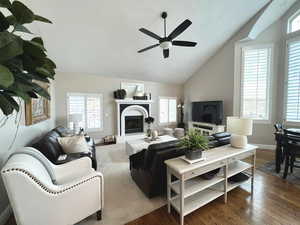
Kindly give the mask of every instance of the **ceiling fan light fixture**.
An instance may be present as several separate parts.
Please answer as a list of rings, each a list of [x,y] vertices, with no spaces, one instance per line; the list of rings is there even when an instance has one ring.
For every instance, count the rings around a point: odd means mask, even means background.
[[[169,49],[173,46],[171,41],[163,41],[165,42],[160,43],[160,47],[163,49]]]

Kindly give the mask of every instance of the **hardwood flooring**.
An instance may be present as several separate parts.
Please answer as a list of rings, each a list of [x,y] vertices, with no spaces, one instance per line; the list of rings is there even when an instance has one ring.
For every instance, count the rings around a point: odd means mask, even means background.
[[[250,194],[251,186],[249,181],[240,188],[235,189],[228,193],[228,203],[224,205],[222,197],[197,210],[185,217],[185,225],[300,225],[300,189],[280,178],[258,171],[257,170],[255,180],[255,187],[253,200]],[[177,213],[172,210],[172,215],[168,214],[166,206],[161,208],[125,225],[178,225],[179,219]],[[257,158],[256,165],[259,167],[269,161],[274,160],[274,152],[269,150],[259,150],[257,153]]]
[[[185,225],[300,225],[300,189],[280,178],[258,171],[256,172],[254,196],[251,200],[250,189],[250,182],[249,182],[241,187],[231,191],[228,195],[228,203],[224,205],[222,197],[197,210],[185,217]],[[167,207],[163,207],[133,221],[125,225],[178,225],[178,215],[174,212],[170,215],[167,211]],[[257,160],[256,162],[257,168],[265,163],[274,159],[274,152],[269,150],[259,150],[257,153]],[[15,225],[14,219],[12,217],[6,225]]]

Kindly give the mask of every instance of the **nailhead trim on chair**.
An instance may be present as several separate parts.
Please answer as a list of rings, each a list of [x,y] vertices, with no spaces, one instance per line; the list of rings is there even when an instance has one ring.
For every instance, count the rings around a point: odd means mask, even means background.
[[[14,172],[15,171],[20,172],[26,175],[30,178],[37,184],[45,191],[50,194],[52,194],[56,195],[61,194],[78,186],[87,182],[88,182],[93,179],[99,177],[101,180],[101,176],[97,175],[94,176],[89,178],[69,187],[63,189],[59,191],[55,191],[51,190],[48,188],[40,181],[34,176],[27,171],[23,169],[11,168],[13,169],[8,169],[4,171],[1,172],[4,173]]]

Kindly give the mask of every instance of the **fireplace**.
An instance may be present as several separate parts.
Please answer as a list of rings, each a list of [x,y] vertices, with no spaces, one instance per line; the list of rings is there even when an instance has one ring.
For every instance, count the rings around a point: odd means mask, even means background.
[[[140,115],[142,116],[125,116],[125,134],[134,133],[140,133],[144,131],[144,116]]]

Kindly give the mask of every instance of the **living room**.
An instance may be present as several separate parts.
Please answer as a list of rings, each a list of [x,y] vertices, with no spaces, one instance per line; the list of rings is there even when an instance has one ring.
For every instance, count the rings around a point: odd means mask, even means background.
[[[0,145],[0,197],[0,225],[55,224],[109,225],[200,224],[266,224],[300,224],[300,171],[299,167],[300,145],[299,83],[300,69],[300,2],[296,0],[212,1],[174,1],[166,0],[157,2],[137,1],[75,1],[0,0]]]

